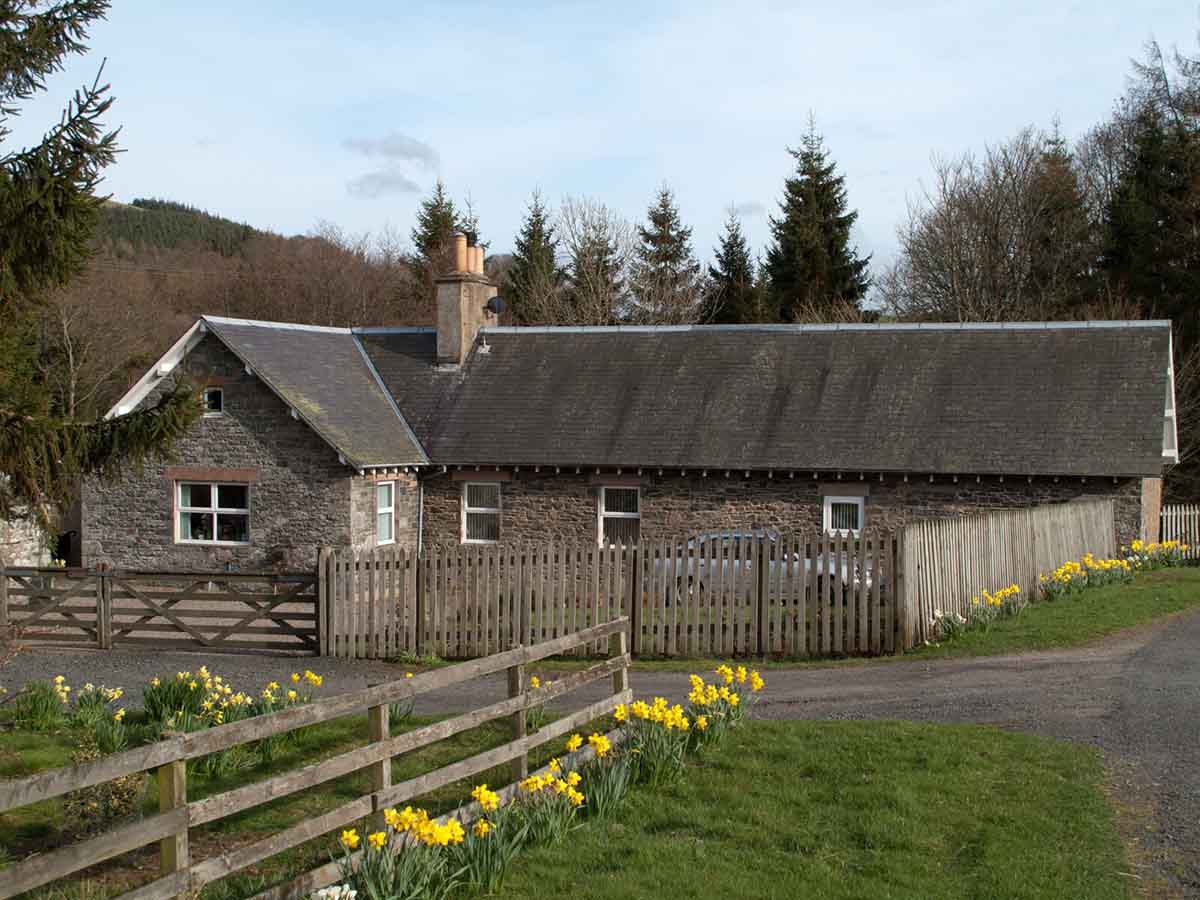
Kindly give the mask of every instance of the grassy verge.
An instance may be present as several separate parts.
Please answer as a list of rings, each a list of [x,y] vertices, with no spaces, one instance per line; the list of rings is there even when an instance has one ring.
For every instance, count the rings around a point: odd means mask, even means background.
[[[715,753],[690,767],[682,783],[656,792],[636,791],[617,821],[607,824],[588,823],[560,847],[537,849],[517,859],[503,896],[619,900],[644,897],[833,898],[996,898],[1127,897],[1121,870],[1125,853],[1115,830],[1113,813],[1100,791],[1104,772],[1096,750],[982,727],[917,725],[911,723],[755,722],[736,732]]]
[[[767,669],[865,665],[892,662],[899,659],[940,658],[1005,654],[1079,645],[1127,628],[1200,606],[1200,568],[1162,569],[1138,575],[1133,582],[1094,588],[1056,601],[1032,603],[1019,618],[997,621],[987,632],[973,631],[957,639],[915,649],[905,655],[870,658],[823,659],[767,658],[758,659],[755,664]],[[721,662],[714,658],[677,657],[673,658],[642,658],[634,661],[633,670],[649,672],[685,672],[710,670]],[[569,671],[585,667],[589,662],[575,659],[555,659],[539,664],[538,671]]]

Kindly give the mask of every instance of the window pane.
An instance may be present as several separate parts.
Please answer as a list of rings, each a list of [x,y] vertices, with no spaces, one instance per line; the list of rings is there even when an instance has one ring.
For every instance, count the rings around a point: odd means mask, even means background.
[[[489,509],[498,509],[500,504],[500,483],[468,483],[467,488],[467,505],[468,509],[484,508]]]
[[[857,503],[832,502],[830,516],[831,530],[856,530],[860,529],[859,516],[859,507]]]
[[[204,407],[206,412],[213,413],[218,413],[223,411],[223,390],[216,388],[212,388],[204,390]]]
[[[605,517],[603,521],[604,531],[603,537],[605,542],[615,544],[633,544],[638,542],[640,531],[640,519],[634,518],[611,518]]]
[[[219,508],[234,509],[248,509],[248,485],[219,485],[217,489],[218,503]]]
[[[635,488],[604,488],[604,508],[606,512],[639,513],[639,491]]]
[[[211,485],[205,484],[192,484],[186,483],[180,485],[180,507],[187,507],[211,508],[212,502]]]
[[[466,539],[470,541],[499,541],[499,513],[477,513],[467,512],[466,517]]]
[[[239,542],[243,543],[249,541],[248,524],[248,516],[243,514],[217,514],[217,540],[227,542]]]
[[[377,484],[377,511],[391,510],[393,506],[393,484],[389,483]]]
[[[186,513],[180,513],[179,536],[181,540],[212,540],[212,515],[207,513]]]
[[[377,541],[382,543],[393,540],[392,528],[393,522],[393,514],[389,511],[377,514]]]

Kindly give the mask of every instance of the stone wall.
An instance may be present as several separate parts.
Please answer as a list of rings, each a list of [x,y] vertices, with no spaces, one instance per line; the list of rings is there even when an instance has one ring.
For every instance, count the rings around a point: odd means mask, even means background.
[[[411,550],[417,547],[419,491],[416,475],[411,473],[371,473],[353,478],[351,490],[351,529],[353,546],[360,549],[369,549],[377,545],[376,482],[393,482],[394,528],[395,544]]]
[[[701,530],[760,526],[789,531],[815,533],[822,527],[822,495],[863,495],[866,527],[890,530],[914,520],[957,516],[984,511],[1096,498],[1114,498],[1119,543],[1127,543],[1141,533],[1141,480],[1080,479],[1008,478],[961,479],[956,483],[949,478],[886,478],[882,480],[818,480],[753,474],[748,478],[722,474],[621,477],[607,482],[616,486],[638,484],[641,488],[641,536],[647,540],[671,538]],[[518,472],[502,483],[501,537],[504,541],[597,540],[598,480],[593,476]],[[424,478],[424,540],[426,544],[458,544],[460,537],[461,483],[444,474]]]
[[[6,520],[0,519],[0,566],[27,567],[49,566],[51,556],[42,530],[30,519],[18,519]]]
[[[240,361],[210,334],[187,357],[182,365],[196,380],[224,388],[224,415],[203,418],[174,448],[172,461],[150,465],[111,484],[88,479],[82,495],[82,561],[85,566],[105,562],[120,567],[156,570],[256,570],[265,568],[306,569],[314,566],[319,546],[351,544],[351,471],[338,462],[337,453],[305,424],[291,418],[286,405],[256,377],[246,373]],[[203,475],[250,482],[250,544],[243,546],[210,546],[175,542],[174,479],[201,480]]]

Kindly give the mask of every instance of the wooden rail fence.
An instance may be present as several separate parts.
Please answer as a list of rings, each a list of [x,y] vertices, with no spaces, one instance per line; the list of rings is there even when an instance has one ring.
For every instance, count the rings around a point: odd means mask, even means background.
[[[1183,553],[1185,558],[1191,560],[1200,560],[1200,505],[1192,504],[1169,504],[1162,507],[1160,526],[1160,536],[1163,541],[1174,540],[1182,542],[1188,547]]]
[[[135,573],[112,570],[81,570],[0,568],[0,627],[13,626],[24,641],[107,649],[138,646],[171,649],[199,649],[215,652],[319,652],[317,624],[317,579],[315,574]]]
[[[516,648],[400,680],[281,711],[178,736],[85,763],[0,782],[0,813],[134,774],[156,769],[161,811],[92,838],[10,864],[0,879],[0,900],[32,890],[148,844],[159,843],[160,877],[119,896],[127,900],[156,900],[193,895],[204,886],[278,854],[444,787],[509,762],[514,782],[527,775],[529,750],[574,731],[632,699],[628,681],[628,618],[619,618],[534,645]],[[205,755],[366,711],[366,744],[312,764],[212,796],[188,800],[185,762]],[[193,860],[189,848],[189,830],[359,771],[370,774],[370,792],[270,836],[205,859]],[[398,735],[389,734],[388,706],[435,690],[499,672],[507,672],[508,698]],[[391,782],[391,759],[493,721],[508,718],[512,741],[400,783]],[[609,648],[609,658],[579,672],[563,675],[536,690],[529,687],[524,667],[543,659],[601,641]],[[526,711],[586,685],[610,677],[612,693],[526,735]],[[327,865],[259,897],[298,897],[338,880],[337,867]]]
[[[1040,575],[1049,573],[1067,560],[1077,560],[1090,551],[1098,557],[1110,557],[1117,553],[1113,504],[1105,500],[1048,505],[1027,509],[1000,511],[952,519],[922,521],[906,525],[901,532],[903,587],[900,604],[905,610],[904,646],[914,646],[932,636],[931,621],[936,610],[966,614],[972,598],[1015,583],[1028,598],[1036,596]]]

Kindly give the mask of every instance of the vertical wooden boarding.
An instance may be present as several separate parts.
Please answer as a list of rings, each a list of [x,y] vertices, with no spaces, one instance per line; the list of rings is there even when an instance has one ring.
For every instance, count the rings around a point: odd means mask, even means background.
[[[795,542],[793,533],[780,536],[777,552],[777,562],[775,582],[776,586],[771,626],[772,630],[771,651],[778,655],[785,654],[787,647],[787,630],[791,620],[791,605],[789,601],[791,590],[791,565]]]
[[[361,602],[362,583],[360,569],[361,560],[360,551],[356,548],[351,550],[349,558],[349,588],[347,594],[348,605],[350,614],[349,641],[350,647],[348,657],[354,659],[363,658],[363,651],[361,637],[362,622],[364,618]]]
[[[744,570],[745,564],[744,554],[742,548],[742,538],[740,534],[731,538],[729,545],[730,567],[729,575],[730,587],[729,609],[732,644],[732,653],[736,655],[742,652],[742,641],[743,637],[741,617],[740,599],[740,593],[745,574]]]
[[[797,612],[799,616],[798,650],[804,656],[815,656],[818,652],[817,609],[818,587],[817,579],[819,542],[818,537],[811,540],[803,539],[801,544],[802,556],[798,563],[799,594],[800,606]]]
[[[710,540],[702,540],[702,535],[696,534],[693,545],[694,561],[694,597],[692,626],[693,630],[693,643],[690,651],[697,656],[708,655],[711,644],[711,609],[708,559],[711,552]]]
[[[869,591],[870,575],[867,550],[866,535],[860,535],[860,539],[857,543],[857,600],[858,604],[857,625],[857,648],[859,652],[864,654],[868,652],[870,644]]]
[[[378,552],[373,549],[366,552],[364,556],[366,589],[366,619],[364,657],[369,658],[377,658],[379,654],[377,643],[378,636],[377,589],[377,578]]]
[[[559,558],[557,567],[558,579],[558,586],[556,592],[556,637],[563,636],[568,633],[568,626],[567,613],[571,588],[568,578],[569,572],[568,557],[569,545],[563,542],[558,549]]]
[[[870,571],[869,598],[868,602],[870,613],[870,634],[869,651],[874,655],[880,654],[882,649],[881,629],[883,620],[881,605],[881,583],[883,576],[883,568],[881,563],[880,548],[881,536],[873,535],[868,550]]]
[[[832,573],[833,595],[832,630],[832,648],[834,653],[841,654],[845,651],[844,638],[844,620],[845,616],[843,567],[845,563],[844,554],[844,537],[840,534],[833,537],[833,568]]]
[[[8,577],[7,572],[4,566],[0,564],[0,630],[4,631],[7,638],[6,630],[9,624],[9,596]]]
[[[767,599],[769,555],[769,541],[765,535],[760,533],[751,535],[751,552],[750,556],[752,577],[747,582],[747,611],[750,622],[747,637],[747,654],[759,654],[763,652],[763,610]]]
[[[568,595],[567,620],[567,628],[570,634],[580,629],[580,600],[581,596],[580,585],[580,559],[581,549],[577,541],[571,543],[568,550],[569,558]],[[579,654],[581,649],[577,647],[572,649],[572,654]]]
[[[657,586],[654,608],[653,647],[656,655],[666,655],[667,627],[666,627],[669,592],[671,584],[671,564],[668,552],[668,544],[664,541],[660,541],[658,547],[658,557],[659,563],[656,580]]]
[[[832,633],[833,582],[832,573],[832,539],[827,533],[820,536],[820,562],[818,574],[818,595],[817,614],[820,620],[818,654],[823,655],[831,654],[833,648]]]

